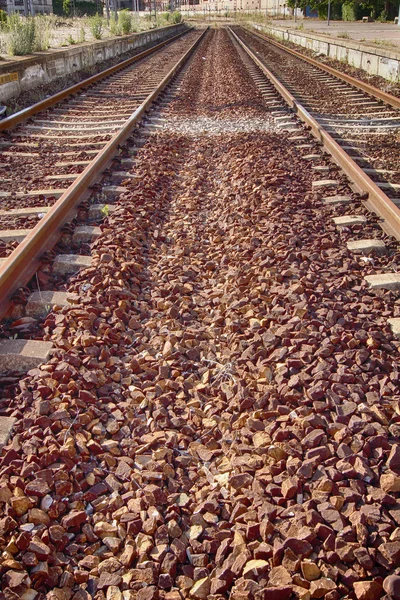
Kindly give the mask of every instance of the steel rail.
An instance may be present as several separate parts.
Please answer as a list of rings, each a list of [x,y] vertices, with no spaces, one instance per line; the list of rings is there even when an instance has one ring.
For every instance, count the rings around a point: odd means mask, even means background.
[[[248,29],[249,32],[256,37],[271,44],[288,53],[316,67],[353,86],[383,102],[390,105],[395,108],[400,108],[400,98],[394,96],[375,87],[361,81],[345,73],[340,72],[334,68],[324,64],[317,60],[307,56],[276,41],[261,33]]]
[[[272,83],[276,89],[297,116],[309,126],[312,133],[323,145],[346,174],[354,183],[361,192],[368,194],[368,205],[385,221],[382,225],[384,229],[400,241],[400,210],[390,199],[363,171],[329,134],[294,97],[237,35],[230,27],[227,28],[236,41]]]
[[[107,77],[156,52],[165,46],[193,30],[193,26],[178,34],[140,53],[75,84],[57,93],[50,97],[36,103],[0,121],[0,131],[11,129],[34,115],[47,109],[67,98]]]
[[[22,286],[26,284],[36,271],[43,253],[52,248],[61,235],[61,228],[73,215],[77,206],[88,189],[96,182],[115,154],[119,146],[128,139],[134,128],[154,101],[189,58],[208,31],[208,27],[191,46],[164,78],[158,86],[142,103],[134,112],[124,125],[103,148],[95,158],[85,169],[18,246],[5,260],[0,269],[0,316],[5,316],[10,305],[12,295]]]

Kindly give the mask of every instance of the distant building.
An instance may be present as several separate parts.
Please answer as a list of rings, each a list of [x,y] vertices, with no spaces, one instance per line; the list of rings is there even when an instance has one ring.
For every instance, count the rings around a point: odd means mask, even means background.
[[[293,15],[293,10],[289,8],[286,0],[182,0],[182,10],[192,12],[236,12],[258,12],[267,16],[273,17],[277,16],[282,17]],[[297,8],[297,17],[302,16],[302,12]]]
[[[0,0],[0,8],[4,10],[9,14],[14,12],[18,12],[26,15],[43,14],[49,14],[53,12],[53,7],[52,0]]]

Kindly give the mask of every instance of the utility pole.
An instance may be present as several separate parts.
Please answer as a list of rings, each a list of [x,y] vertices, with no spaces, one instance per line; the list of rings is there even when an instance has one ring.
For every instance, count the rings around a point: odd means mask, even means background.
[[[294,21],[296,24],[297,20],[297,0],[295,0],[294,11]]]
[[[327,22],[328,27],[330,25],[330,21],[331,5],[331,0],[328,0],[328,7]]]

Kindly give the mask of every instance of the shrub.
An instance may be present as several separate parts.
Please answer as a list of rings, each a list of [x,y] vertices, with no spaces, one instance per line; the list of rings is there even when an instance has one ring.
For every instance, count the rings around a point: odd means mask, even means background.
[[[80,44],[81,43],[85,42],[85,31],[84,27],[81,26],[79,32],[79,36],[78,40]]]
[[[35,20],[35,30],[34,51],[43,51],[47,50],[50,46],[52,35],[52,31],[53,23],[51,18],[44,15],[38,15],[34,18]]]
[[[344,3],[342,6],[342,17],[344,21],[355,21],[360,19],[362,15],[362,12],[360,6],[354,2],[349,2],[351,3]]]
[[[71,12],[71,1],[69,0],[63,0],[62,5],[62,13],[66,16],[70,16]]]
[[[389,19],[389,14],[384,8],[377,19],[377,21],[384,22],[388,21]]]
[[[172,18],[172,23],[174,24],[178,24],[182,22],[182,14],[178,11],[174,11],[171,16]]]
[[[23,56],[32,53],[35,45],[35,22],[33,18],[29,17],[28,18],[22,17],[18,13],[14,13],[7,18],[7,23],[9,32],[8,39],[8,50],[11,55]]]
[[[119,22],[117,22],[114,15],[113,14],[110,18],[110,26],[109,24],[110,29],[110,33],[115,36],[117,36],[121,35],[121,28]]]
[[[53,14],[61,16],[71,16],[72,12],[74,12],[74,16],[81,16],[85,15],[90,16],[94,15],[97,13],[103,14],[103,9],[101,3],[99,7],[98,2],[94,2],[89,0],[75,0],[74,4],[72,4],[71,0],[53,0]],[[74,8],[74,11],[71,9]]]
[[[168,22],[170,19],[170,12],[165,12],[161,14],[161,18],[166,21]]]
[[[0,26],[8,24],[7,23],[7,12],[1,9],[0,10]]]
[[[92,34],[95,39],[99,40],[101,39],[103,34],[104,22],[102,17],[98,14],[97,14],[91,18],[89,22],[90,28]]]
[[[126,35],[132,32],[132,16],[129,11],[125,10],[122,10],[119,14],[119,21],[118,23],[123,35]]]

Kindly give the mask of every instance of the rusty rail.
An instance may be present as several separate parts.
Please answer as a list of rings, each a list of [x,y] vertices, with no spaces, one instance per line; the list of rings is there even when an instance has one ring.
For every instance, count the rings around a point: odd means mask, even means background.
[[[400,108],[400,98],[392,95],[357,79],[347,74],[341,72],[312,58],[307,56],[276,41],[267,36],[253,30],[249,30],[251,34],[273,45],[323,71],[357,88],[373,97],[390,105],[395,108]]]
[[[188,28],[180,33],[138,54],[100,72],[51,96],[20,111],[0,121],[0,131],[4,131],[12,128],[23,122],[34,115],[51,107],[68,97],[73,95],[82,90],[107,77],[156,52],[163,47],[181,37],[194,28]]]
[[[59,238],[62,226],[70,219],[79,203],[88,190],[97,180],[115,154],[118,148],[131,134],[134,128],[154,101],[189,58],[208,31],[208,27],[191,46],[164,78],[157,88],[145,99],[123,126],[104,147],[51,208],[48,212],[4,262],[0,268],[0,316],[4,316],[9,308],[12,296],[18,288],[26,284],[36,271],[42,254],[53,247]]]
[[[310,127],[312,133],[323,145],[346,174],[362,192],[368,194],[368,204],[384,221],[383,228],[400,241],[400,210],[390,199],[362,170],[355,162],[294,97],[237,35],[232,29],[228,28],[231,34],[237,42],[268,78],[282,97],[293,110],[296,115]]]

